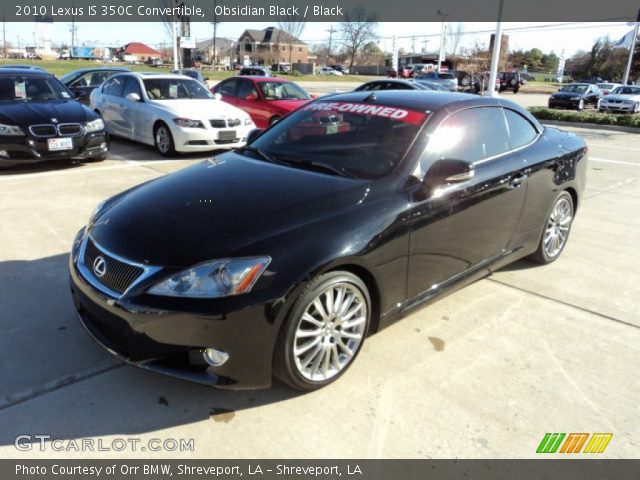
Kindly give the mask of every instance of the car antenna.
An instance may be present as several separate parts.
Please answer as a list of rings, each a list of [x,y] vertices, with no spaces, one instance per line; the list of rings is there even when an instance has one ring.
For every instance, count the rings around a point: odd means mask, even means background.
[[[364,102],[375,102],[376,100],[376,98],[375,93],[372,93],[366,97],[363,101]]]

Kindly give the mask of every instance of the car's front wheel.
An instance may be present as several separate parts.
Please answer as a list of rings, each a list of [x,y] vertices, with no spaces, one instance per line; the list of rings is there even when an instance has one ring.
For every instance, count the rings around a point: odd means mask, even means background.
[[[163,123],[156,125],[154,133],[155,145],[157,149],[162,155],[167,156],[173,155],[175,153],[175,149],[172,135],[168,127]]]
[[[580,99],[577,106],[577,110],[582,111],[584,109],[585,103],[583,99]]]
[[[274,356],[274,375],[295,389],[303,391],[311,391],[322,387],[336,380],[346,371],[353,362],[360,350],[369,327],[371,315],[371,301],[367,287],[360,278],[347,271],[335,271],[318,276],[310,282],[295,303],[280,333]]]
[[[640,102],[636,102],[633,109],[633,113],[639,113],[640,111]]]
[[[544,229],[537,250],[529,257],[534,261],[541,264],[547,264],[556,260],[562,252],[568,239],[574,216],[574,204],[572,196],[566,191],[563,191],[557,198],[546,220]]]

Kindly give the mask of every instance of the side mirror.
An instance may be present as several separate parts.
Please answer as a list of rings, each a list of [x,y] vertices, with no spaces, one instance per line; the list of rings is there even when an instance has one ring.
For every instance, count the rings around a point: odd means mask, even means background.
[[[247,144],[251,144],[254,141],[262,134],[263,130],[263,129],[256,128],[251,130],[250,130],[247,136]]]
[[[215,94],[214,92],[214,98],[217,100],[222,100],[222,95],[220,93],[216,92]]]
[[[136,93],[132,92],[132,93],[127,94],[125,98],[130,101],[137,102],[139,102],[141,99],[140,95]]]
[[[313,94],[309,95],[311,99],[316,99],[319,97],[316,95]]]
[[[209,77],[204,77],[204,81],[209,81],[210,80]]]
[[[475,176],[475,171],[474,166],[470,163],[465,161],[454,159],[442,159],[435,162],[429,169],[424,178],[423,184],[428,191],[432,191],[439,187],[447,186],[452,184],[461,183],[471,179]]]
[[[87,98],[87,92],[83,90],[77,90],[73,93],[75,93],[75,99],[80,100],[85,98],[86,96]]]
[[[249,101],[254,101],[258,99],[257,93],[253,92],[246,95],[245,99]]]

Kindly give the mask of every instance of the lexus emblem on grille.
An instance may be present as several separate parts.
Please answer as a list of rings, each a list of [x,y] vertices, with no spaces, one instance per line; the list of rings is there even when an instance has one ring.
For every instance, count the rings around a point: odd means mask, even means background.
[[[105,260],[102,256],[97,256],[99,257],[96,257],[93,263],[93,270],[95,274],[98,278],[101,278],[106,274],[107,270],[107,264]]]
[[[56,118],[51,118],[51,121],[54,123],[58,123],[58,119]]]

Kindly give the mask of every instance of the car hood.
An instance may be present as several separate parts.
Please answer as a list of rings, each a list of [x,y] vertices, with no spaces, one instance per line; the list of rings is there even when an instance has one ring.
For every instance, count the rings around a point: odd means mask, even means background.
[[[621,101],[640,101],[640,95],[632,95],[614,94],[610,94],[605,97],[606,102],[607,101],[612,101],[610,100]]]
[[[312,100],[268,100],[267,104],[278,109],[288,112],[290,112],[310,102]]]
[[[268,254],[269,252],[251,252],[250,246],[290,230],[318,221],[360,205],[367,196],[370,181],[354,179],[272,164],[259,160],[254,160],[234,152],[230,152],[126,191],[107,202],[107,206],[91,227],[91,236],[99,244],[113,253],[140,263],[174,267],[187,267],[212,259],[229,257],[242,250],[243,254]]]
[[[42,101],[28,101],[0,102],[0,123],[6,123],[15,125],[24,126],[42,123],[52,123],[53,117],[60,123],[82,123],[92,120],[97,117],[91,110],[75,100],[68,100]]]
[[[203,119],[210,119],[223,117],[244,118],[248,116],[245,112],[234,106],[220,100],[208,99],[185,99],[181,100],[152,100],[149,103],[179,116],[188,118]]]

